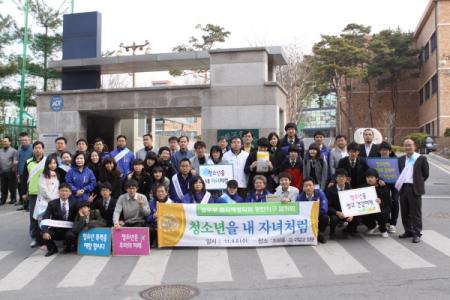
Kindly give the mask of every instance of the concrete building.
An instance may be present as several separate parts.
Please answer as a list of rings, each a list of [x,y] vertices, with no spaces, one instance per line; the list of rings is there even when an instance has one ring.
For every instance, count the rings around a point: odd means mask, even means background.
[[[421,51],[418,57],[420,62],[419,77],[404,79],[399,88],[399,105],[396,123],[395,140],[397,142],[408,133],[421,131],[433,136],[443,136],[446,129],[450,127],[450,38],[450,0],[431,0],[430,1],[421,18],[414,33],[414,46]],[[363,84],[355,89],[352,95],[353,117],[353,128],[349,128],[345,121],[345,116],[341,116],[343,123],[343,133],[348,134],[361,127],[374,127],[379,129],[383,136],[391,140],[391,129],[393,125],[392,115],[391,92],[387,90],[377,90],[372,92],[371,115],[369,104],[369,96],[367,85]]]
[[[276,82],[274,70],[276,66],[286,64],[285,55],[281,47],[261,47],[175,53],[166,53],[112,57],[100,57],[100,13],[95,13],[64,15],[64,29],[63,60],[48,63],[50,68],[62,72],[62,90],[37,94],[38,133],[57,133],[66,136],[70,142],[68,147],[73,148],[73,144],[78,138],[85,137],[90,141],[97,136],[103,137],[111,147],[114,142],[114,137],[120,133],[129,136],[141,136],[146,130],[145,120],[157,118],[192,117],[201,117],[201,138],[209,145],[216,143],[218,130],[257,129],[260,136],[267,136],[270,131],[282,132],[285,121],[286,91]],[[103,89],[100,85],[100,75],[105,74],[168,71],[173,69],[184,70],[209,69],[210,75],[210,84],[179,86],[174,85],[139,88]],[[132,143],[130,148],[140,148],[141,144]],[[79,52],[75,51],[80,45],[84,46]],[[76,30],[81,21],[82,25],[80,31]],[[90,23],[92,28],[86,29]]]

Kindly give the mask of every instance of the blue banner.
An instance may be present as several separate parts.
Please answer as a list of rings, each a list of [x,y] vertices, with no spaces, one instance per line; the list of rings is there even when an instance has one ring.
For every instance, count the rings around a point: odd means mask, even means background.
[[[389,184],[395,184],[399,176],[398,158],[368,158],[367,161],[368,166],[375,169],[379,172],[380,178],[385,182]]]
[[[110,256],[111,252],[111,228],[95,228],[88,230],[84,230],[80,232],[78,240],[78,254],[83,255],[108,256]]]

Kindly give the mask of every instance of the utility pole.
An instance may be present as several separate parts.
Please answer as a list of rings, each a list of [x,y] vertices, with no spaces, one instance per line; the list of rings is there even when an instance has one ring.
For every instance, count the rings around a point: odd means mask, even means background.
[[[149,44],[148,40],[145,40],[144,44],[136,44],[134,41],[132,45],[128,45],[126,46],[122,43],[120,43],[119,47],[122,48],[124,48],[128,53],[131,49],[132,51],[132,55],[135,56],[135,52],[138,50],[143,51],[144,47],[148,45],[150,45]],[[132,75],[133,76],[132,79],[133,79],[132,86],[134,89],[135,85],[135,72],[133,72]]]
[[[27,58],[28,36],[28,22],[29,4],[29,0],[25,0],[24,7],[25,20],[24,29],[23,46],[22,53],[21,76],[20,88],[21,88],[20,92],[19,115],[19,132],[22,132],[23,126],[23,115],[24,111],[25,93],[25,86],[26,66]]]

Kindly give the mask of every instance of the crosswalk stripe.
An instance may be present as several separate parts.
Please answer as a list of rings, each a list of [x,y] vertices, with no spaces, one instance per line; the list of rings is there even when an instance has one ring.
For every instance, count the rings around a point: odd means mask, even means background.
[[[33,280],[56,256],[45,257],[41,251],[37,249],[31,256],[27,258],[23,261],[14,269],[6,276],[0,280],[0,291],[5,291],[20,290]]]
[[[198,267],[197,282],[219,282],[232,281],[232,275],[229,263],[228,254],[227,249],[198,249]]]
[[[391,238],[371,237],[363,236],[364,239],[372,246],[387,258],[402,269],[424,268],[427,267],[435,267],[435,266],[422,258],[398,242]]]
[[[430,246],[436,249],[446,255],[450,257],[450,239],[439,233],[433,230],[424,230],[421,239]]]
[[[170,249],[163,249],[161,250],[152,250],[149,256],[144,256],[140,257],[129,277],[125,284],[127,286],[153,285],[157,285],[161,284],[162,279],[164,275],[172,250]]]
[[[295,278],[299,278],[303,276],[298,269],[294,262],[288,253],[285,247],[270,247],[268,248],[256,248],[258,255],[263,267],[267,279],[278,279]]]
[[[11,251],[0,251],[0,260],[1,260],[13,252]]]
[[[87,256],[83,256],[78,262],[72,269],[58,285],[58,287],[79,287],[92,286],[110,259],[110,257]]]
[[[335,241],[330,240],[327,244],[321,244],[317,246],[313,246],[313,248],[317,253],[325,262],[336,275],[356,274],[361,273],[366,273],[369,271],[361,264],[343,247]]]

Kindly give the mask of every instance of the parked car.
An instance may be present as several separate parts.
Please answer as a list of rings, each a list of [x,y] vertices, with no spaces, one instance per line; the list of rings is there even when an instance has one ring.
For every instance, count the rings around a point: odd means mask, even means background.
[[[419,150],[421,154],[428,154],[431,152],[436,151],[437,147],[432,137],[428,136],[429,137],[425,138]]]

